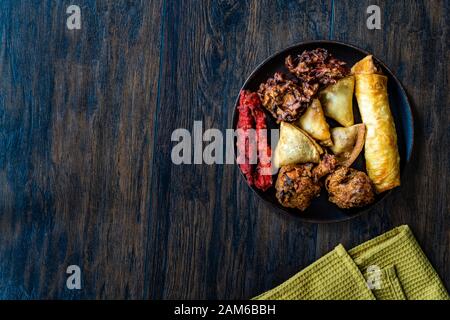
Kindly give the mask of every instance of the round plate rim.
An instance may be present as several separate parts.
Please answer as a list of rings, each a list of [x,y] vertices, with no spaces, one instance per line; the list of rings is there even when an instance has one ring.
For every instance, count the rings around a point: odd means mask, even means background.
[[[411,125],[411,137],[406,137],[405,141],[410,141],[411,148],[406,151],[406,156],[402,178],[410,161],[414,148],[414,119],[409,98],[401,82],[388,66],[379,58],[366,50],[349,43],[333,40],[310,40],[296,43],[291,45],[276,52],[265,59],[257,65],[246,79],[239,90],[237,97],[233,106],[232,121],[232,128],[235,129],[237,122],[237,108],[239,101],[239,93],[246,88],[248,84],[262,67],[276,57],[284,53],[297,47],[318,44],[332,44],[345,46],[362,53],[366,55],[372,55],[375,59],[383,68],[387,70],[396,83],[397,86],[400,90],[401,95],[405,100],[407,108],[406,112],[408,121]],[[238,170],[245,183],[259,199],[284,216],[291,219],[314,224],[326,224],[343,222],[348,221],[361,216],[375,209],[389,197],[392,192],[398,189],[397,188],[387,191],[381,199],[371,206],[357,213],[344,218],[323,220],[302,217],[301,213],[297,214],[283,210],[271,202],[263,198],[253,186],[248,185],[245,177],[238,165]],[[234,145],[235,157],[237,156],[236,145]]]

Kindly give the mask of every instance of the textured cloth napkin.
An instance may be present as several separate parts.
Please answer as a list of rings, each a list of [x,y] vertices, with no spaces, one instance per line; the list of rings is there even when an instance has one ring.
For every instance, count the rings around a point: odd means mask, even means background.
[[[364,243],[348,251],[342,245],[338,245],[335,249],[304,269],[282,284],[254,298],[254,299],[319,300],[363,300],[404,300],[408,299],[415,300],[423,299],[446,300],[450,298],[440,279],[421,249],[408,226],[403,225]]]

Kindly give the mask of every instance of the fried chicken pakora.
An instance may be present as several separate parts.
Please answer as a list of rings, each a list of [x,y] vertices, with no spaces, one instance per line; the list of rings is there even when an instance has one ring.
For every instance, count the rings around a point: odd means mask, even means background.
[[[303,212],[309,206],[312,200],[320,194],[321,188],[319,180],[324,176],[331,172],[336,167],[336,158],[332,155],[326,155],[316,167],[312,163],[305,164],[287,165],[282,167],[278,175],[278,178],[275,186],[277,191],[275,196],[284,207],[297,208]]]
[[[321,187],[315,180],[312,172],[313,164],[302,164],[300,165],[287,165],[282,167],[279,173],[276,183],[276,196],[282,206],[293,208],[297,208],[303,212],[310,204],[313,198],[317,197],[320,193]]]
[[[347,167],[340,167],[328,176],[325,181],[325,187],[329,194],[329,201],[334,203],[341,208],[347,208],[362,207],[372,203],[375,199],[375,194],[373,184],[367,175],[363,172]]]

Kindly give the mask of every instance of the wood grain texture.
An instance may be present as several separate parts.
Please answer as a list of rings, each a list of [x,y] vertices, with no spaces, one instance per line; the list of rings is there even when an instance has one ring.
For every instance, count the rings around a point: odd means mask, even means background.
[[[70,1],[42,1],[28,4],[10,0],[0,4],[0,298],[16,299],[57,298],[162,299],[249,298],[280,283],[330,250],[340,242],[349,248],[401,224],[409,224],[425,252],[449,289],[450,285],[450,202],[448,191],[450,168],[449,67],[448,19],[450,8],[449,1],[356,1],[332,0],[310,1]],[[235,97],[244,80],[261,61],[273,53],[297,42],[315,39],[333,39],[349,42],[372,52],[389,66],[404,84],[412,102],[415,119],[415,147],[412,161],[404,175],[403,186],[394,192],[381,207],[349,222],[327,225],[305,224],[274,213],[251,192],[233,165],[173,165],[170,158],[172,131],[177,128],[191,129],[195,120],[203,121],[204,128],[229,129]],[[378,3],[382,9],[382,30],[368,30],[365,25],[367,5]],[[66,290],[66,267],[75,263],[82,268],[82,290]],[[71,4],[80,5],[82,12],[82,30],[67,30],[65,9]]]

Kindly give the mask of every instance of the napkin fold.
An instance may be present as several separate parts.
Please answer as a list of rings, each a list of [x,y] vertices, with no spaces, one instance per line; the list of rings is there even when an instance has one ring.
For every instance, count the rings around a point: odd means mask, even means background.
[[[254,298],[258,300],[367,300],[449,300],[450,298],[443,284],[421,249],[408,226],[402,225],[360,245],[348,251],[340,244],[333,250],[280,285]]]

